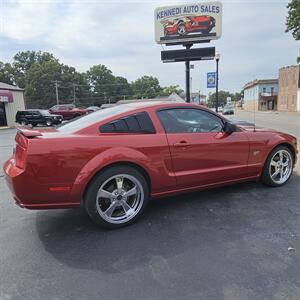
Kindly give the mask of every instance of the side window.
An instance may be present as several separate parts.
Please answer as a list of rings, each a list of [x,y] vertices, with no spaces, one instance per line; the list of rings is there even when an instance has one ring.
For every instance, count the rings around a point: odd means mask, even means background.
[[[143,112],[121,118],[113,121],[109,123],[105,124],[100,127],[100,132],[105,133],[154,133],[156,132],[153,124],[151,119],[148,114],[149,113]]]
[[[26,111],[25,114],[26,117],[32,117],[32,113],[33,115],[32,111]]]
[[[223,128],[223,123],[222,119],[218,117],[211,113],[198,109],[175,108],[177,109],[170,109],[158,111],[158,116],[164,128],[167,133],[198,133],[217,132],[221,132]]]

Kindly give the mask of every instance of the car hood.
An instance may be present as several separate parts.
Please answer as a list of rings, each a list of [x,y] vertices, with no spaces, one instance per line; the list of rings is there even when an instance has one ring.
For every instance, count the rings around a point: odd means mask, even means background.
[[[255,124],[244,121],[233,121],[232,123],[242,129],[249,132],[267,132],[272,133],[283,134],[290,137],[295,138],[295,137],[289,134],[279,131],[275,129],[260,127],[261,126],[256,126]]]
[[[61,115],[57,114],[51,114],[49,115],[45,116],[47,117],[63,117]]]

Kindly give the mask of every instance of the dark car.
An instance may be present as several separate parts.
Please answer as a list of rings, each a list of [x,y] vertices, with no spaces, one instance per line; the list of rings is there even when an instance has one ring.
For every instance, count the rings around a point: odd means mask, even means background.
[[[49,111],[45,110],[26,110],[24,111],[18,111],[16,115],[16,123],[22,124],[23,125],[27,125],[31,124],[32,126],[36,126],[39,124],[50,126],[60,124],[64,118],[60,115],[54,115],[49,113]]]
[[[70,104],[63,104],[59,105],[56,105],[50,108],[49,111],[52,114],[58,114],[62,116],[64,120],[68,120],[82,116],[88,114],[89,112],[87,109],[83,108],[78,108],[74,106],[76,105]]]

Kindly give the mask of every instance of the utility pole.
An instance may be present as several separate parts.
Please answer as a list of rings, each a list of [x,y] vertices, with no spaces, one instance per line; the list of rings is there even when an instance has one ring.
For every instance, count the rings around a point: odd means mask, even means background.
[[[73,104],[76,105],[76,93],[75,89],[76,85],[74,83],[73,86]]]
[[[187,60],[185,62],[186,79],[186,102],[189,103],[190,101],[190,62],[191,61]],[[192,46],[192,44],[187,44],[186,47],[187,50],[191,48]]]
[[[219,65],[220,55],[218,52],[215,57],[216,61],[216,112],[218,112],[219,101],[217,100],[219,100],[218,97],[218,90],[219,74]]]
[[[59,105],[58,90],[58,82],[59,81],[55,80],[55,84],[56,94],[56,99],[57,105]]]

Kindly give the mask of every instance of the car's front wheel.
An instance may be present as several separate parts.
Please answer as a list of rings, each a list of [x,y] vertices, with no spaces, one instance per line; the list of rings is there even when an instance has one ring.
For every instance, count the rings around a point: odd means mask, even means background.
[[[149,188],[146,179],[139,171],[132,167],[119,165],[121,166],[114,166],[108,169],[96,176],[89,186],[85,195],[85,209],[93,221],[107,228],[115,228],[124,226],[134,222],[142,213],[148,203],[149,193]]]
[[[52,121],[50,120],[46,120],[46,126],[50,127],[51,125],[52,127]]]
[[[270,153],[266,161],[262,174],[262,182],[267,185],[275,187],[281,186],[286,183],[289,179],[292,173],[294,164],[293,154],[290,149],[285,146],[278,146]]]

